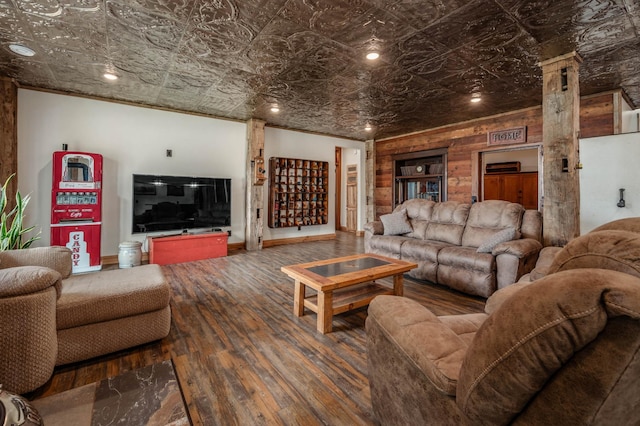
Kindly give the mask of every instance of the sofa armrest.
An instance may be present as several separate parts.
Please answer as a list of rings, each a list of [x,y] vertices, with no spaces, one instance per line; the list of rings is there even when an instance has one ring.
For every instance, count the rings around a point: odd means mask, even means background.
[[[468,345],[451,329],[444,324],[440,319],[425,307],[413,300],[396,296],[378,296],[370,303],[366,325],[367,330],[376,327],[388,336],[389,340],[394,342],[399,348],[424,374],[438,391],[448,395],[455,395],[460,368]]]
[[[372,221],[364,225],[364,232],[368,232],[372,235],[383,235],[384,233],[384,227],[381,221]]]
[[[539,253],[542,248],[542,244],[538,241],[533,239],[526,238],[502,243],[495,247],[492,253],[496,258],[496,265],[497,289],[501,289],[518,281],[520,277],[534,269]]]
[[[63,279],[70,276],[72,269],[71,251],[68,248],[59,246],[53,246],[51,247],[43,247],[15,250],[11,250],[0,252],[0,269],[24,266],[37,266],[46,267],[55,270],[61,275]]]
[[[495,257],[502,254],[509,254],[521,258],[529,256],[533,254],[537,255],[543,247],[539,241],[528,238],[514,240],[498,244],[493,250],[492,253]]]
[[[53,286],[56,290],[57,295],[59,298],[61,287],[61,275],[56,271],[49,268],[38,266],[22,266],[18,267],[0,269],[0,298],[4,298],[15,297],[39,292]]]

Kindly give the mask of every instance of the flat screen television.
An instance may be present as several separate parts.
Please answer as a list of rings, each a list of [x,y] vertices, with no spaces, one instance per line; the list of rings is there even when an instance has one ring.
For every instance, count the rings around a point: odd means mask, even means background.
[[[190,177],[176,176],[133,174],[133,218],[132,233],[143,233],[161,231],[183,231],[187,229],[202,228],[213,228],[231,225],[231,178]]]

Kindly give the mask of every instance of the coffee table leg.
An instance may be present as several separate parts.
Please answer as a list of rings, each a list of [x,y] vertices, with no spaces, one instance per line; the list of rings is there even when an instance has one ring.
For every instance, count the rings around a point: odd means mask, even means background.
[[[403,296],[403,275],[401,274],[396,274],[398,275],[394,275],[394,295],[399,296]]]
[[[323,292],[318,290],[318,302],[317,325],[317,330],[324,334],[332,332],[332,318],[333,312],[332,305],[333,291]]]
[[[293,307],[294,315],[300,317],[304,315],[304,310],[305,288],[306,286],[298,280],[295,280],[294,297],[294,305]]]

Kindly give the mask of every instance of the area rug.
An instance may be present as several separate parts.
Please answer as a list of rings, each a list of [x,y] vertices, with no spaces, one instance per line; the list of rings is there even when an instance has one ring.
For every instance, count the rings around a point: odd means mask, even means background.
[[[114,425],[125,426],[129,425],[142,426],[185,426],[190,424],[171,361],[164,361],[120,375],[44,398],[32,401],[32,403],[40,413],[46,426],[97,426]]]

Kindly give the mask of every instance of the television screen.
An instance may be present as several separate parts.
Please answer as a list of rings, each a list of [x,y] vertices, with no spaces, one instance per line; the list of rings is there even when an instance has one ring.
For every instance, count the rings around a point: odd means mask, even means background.
[[[133,220],[132,233],[141,233],[172,230],[181,230],[199,228],[211,228],[231,225],[231,178],[216,178],[146,175],[133,174]]]

